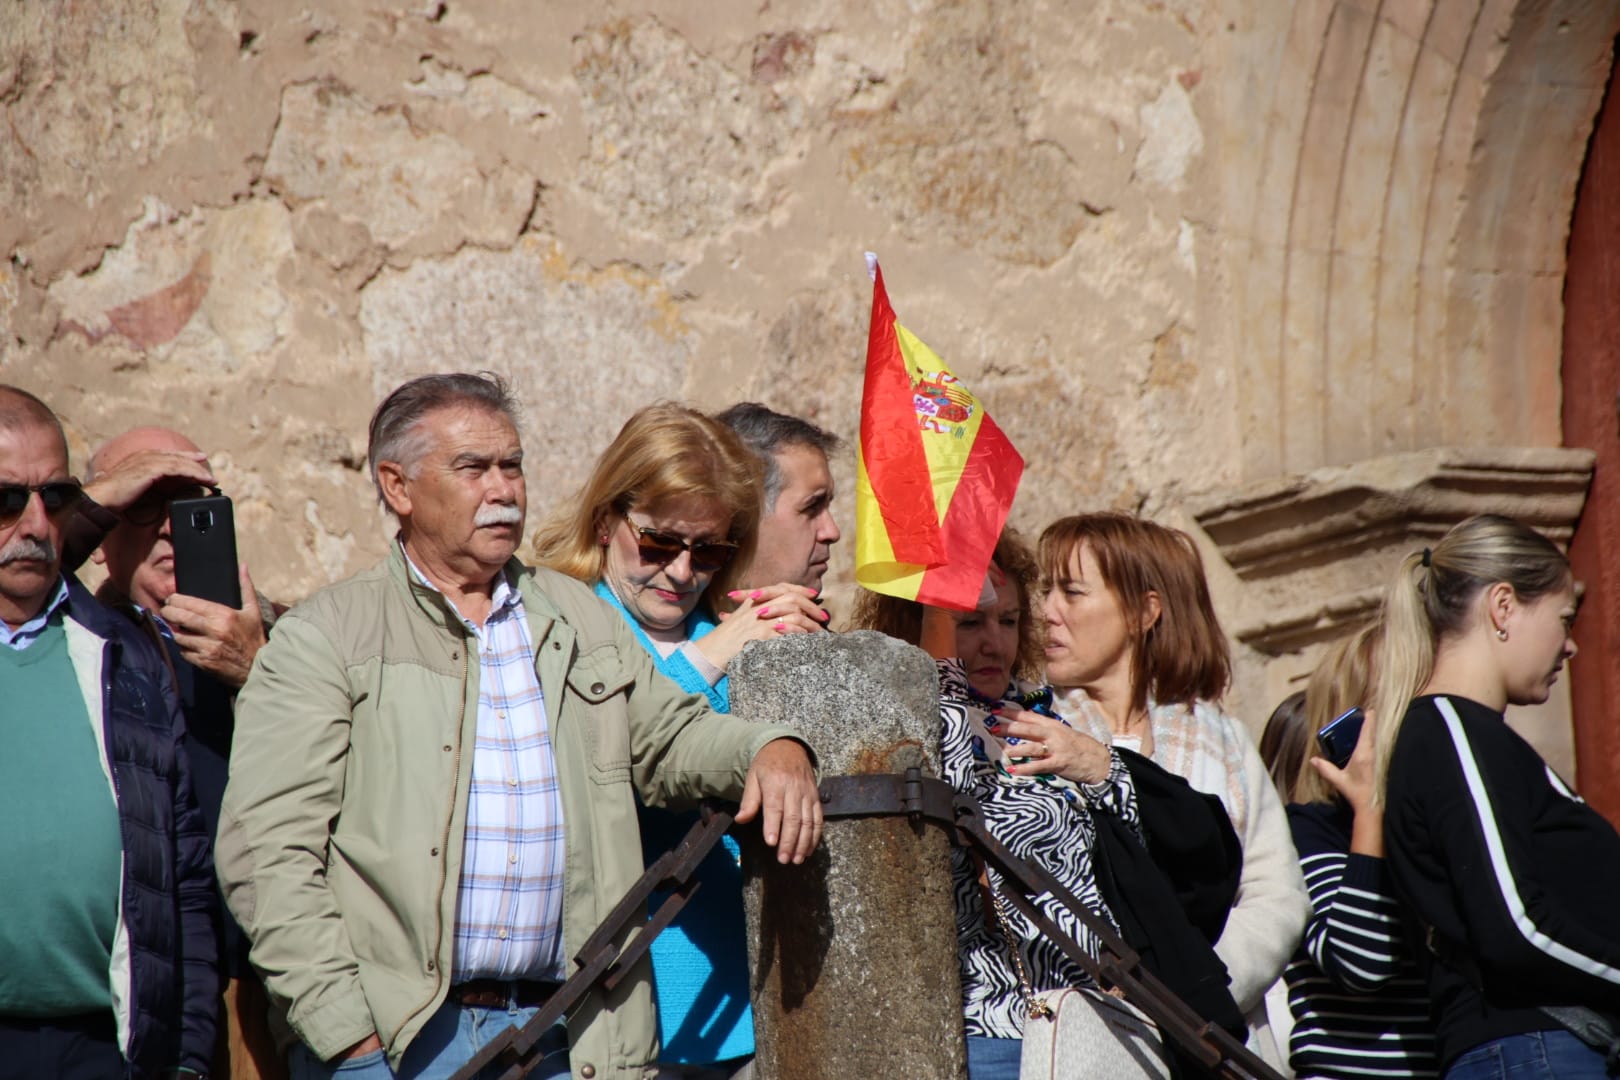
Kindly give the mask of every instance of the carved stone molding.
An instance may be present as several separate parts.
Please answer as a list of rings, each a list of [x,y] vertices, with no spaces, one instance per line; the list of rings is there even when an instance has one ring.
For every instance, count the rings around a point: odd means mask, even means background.
[[[1374,617],[1391,573],[1405,553],[1434,541],[1456,523],[1473,514],[1494,512],[1522,520],[1565,546],[1583,507],[1594,464],[1591,450],[1555,448],[1470,449],[1436,448],[1383,457],[1254,484],[1193,500],[1188,509],[1244,586],[1232,626],[1238,640],[1266,654],[1279,655],[1338,637]]]

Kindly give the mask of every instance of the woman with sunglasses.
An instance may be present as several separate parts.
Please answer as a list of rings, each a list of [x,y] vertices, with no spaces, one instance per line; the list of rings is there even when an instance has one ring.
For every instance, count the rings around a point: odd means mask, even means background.
[[[762,503],[762,466],[727,427],[694,410],[668,403],[643,408],[630,418],[599,459],[584,487],[542,526],[535,540],[538,563],[594,584],[598,595],[622,614],[664,674],[690,692],[705,695],[716,711],[729,711],[726,665],[751,641],[822,628],[827,617],[804,587],[784,583],[743,594],[731,591],[737,575],[753,555]],[[738,848],[728,836],[700,867],[701,899],[687,908],[653,945],[652,954],[659,1005],[663,1077],[729,1078],[749,1069],[753,1051]],[[675,845],[690,827],[695,815],[642,809],[642,848],[649,861]]]

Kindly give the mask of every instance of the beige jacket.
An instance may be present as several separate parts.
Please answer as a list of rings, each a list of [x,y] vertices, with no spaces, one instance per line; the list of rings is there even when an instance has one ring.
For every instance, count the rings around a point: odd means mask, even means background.
[[[239,697],[229,780],[217,842],[217,868],[228,904],[252,942],[251,957],[293,1032],[324,1060],[377,1032],[394,1064],[447,995],[478,699],[478,665],[469,659],[469,634],[441,596],[412,580],[398,545],[384,563],[318,593],[282,618]],[[707,796],[738,798],[750,760],[765,743],[791,732],[721,715],[659,674],[622,619],[576,580],[510,562],[525,607],[556,757],[565,823],[564,948],[569,959],[643,870],[633,792],[652,805]],[[569,1022],[572,1070],[575,1077],[640,1078],[658,1049],[649,970],[645,963],[612,994],[592,994]]]

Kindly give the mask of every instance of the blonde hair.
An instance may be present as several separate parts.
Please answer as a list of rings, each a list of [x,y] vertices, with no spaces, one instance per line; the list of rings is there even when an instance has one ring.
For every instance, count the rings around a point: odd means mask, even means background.
[[[1335,790],[1309,762],[1316,750],[1314,739],[1321,730],[1346,711],[1355,707],[1366,709],[1375,684],[1381,636],[1379,626],[1372,623],[1333,644],[1313,671],[1305,691],[1305,727],[1311,739],[1306,751],[1296,766],[1292,781],[1291,801],[1303,803],[1332,803],[1337,797]],[[1382,714],[1374,714],[1381,721]]]
[[[1377,799],[1384,796],[1390,757],[1410,702],[1432,677],[1436,648],[1443,640],[1466,633],[1469,615],[1479,594],[1494,583],[1507,583],[1522,602],[1530,602],[1566,586],[1572,578],[1568,560],[1553,543],[1524,524],[1501,515],[1478,515],[1459,523],[1431,548],[1405,556],[1386,595],[1383,610],[1384,635],[1375,692],[1370,705],[1378,720]]]
[[[658,403],[634,413],[603,452],[583,488],[561,506],[537,529],[533,542],[538,563],[587,583],[601,579],[606,551],[598,539],[605,520],[637,508],[652,509],[674,498],[710,499],[731,516],[726,538],[739,546],[733,559],[713,577],[702,599],[712,612],[716,606],[711,600],[731,590],[754,554],[762,505],[762,465],[727,426],[695,410],[673,403]]]

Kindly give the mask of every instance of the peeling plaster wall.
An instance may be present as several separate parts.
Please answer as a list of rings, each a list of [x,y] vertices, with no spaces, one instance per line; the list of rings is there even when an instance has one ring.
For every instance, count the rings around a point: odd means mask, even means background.
[[[378,395],[412,373],[490,367],[511,376],[525,402],[532,524],[583,478],[594,456],[637,405],[672,397],[715,408],[750,397],[855,435],[869,295],[860,253],[879,251],[898,313],[981,394],[1030,463],[1014,520],[1032,533],[1057,514],[1093,507],[1143,507],[1176,520],[1186,496],[1389,446],[1387,439],[1279,432],[1279,417],[1332,327],[1354,326],[1378,280],[1302,278],[1306,240],[1271,225],[1291,201],[1356,190],[1350,170],[1322,172],[1319,133],[1339,123],[1330,106],[1394,68],[1321,61],[1373,40],[1402,55],[1399,19],[1427,12],[1406,35],[1542,33],[1509,4],[1407,5],[1391,16],[1364,4],[1257,0],[993,4],[985,0],[817,0],[778,6],[722,0],[531,5],[497,0],[289,5],[263,0],[112,0],[66,5],[0,1],[0,377],[40,392],[65,418],[80,468],[89,448],[135,423],[169,422],[208,448],[238,506],[242,548],[266,591],[289,600],[377,559],[388,532],[364,472],[365,424]],[[1518,258],[1510,242],[1458,244],[1469,168],[1452,154],[1436,171],[1462,178],[1429,199],[1435,286],[1423,311],[1477,315],[1483,301],[1445,291],[1446,251],[1466,247],[1469,274]],[[1558,65],[1510,42],[1460,64],[1476,93],[1457,131],[1511,127],[1490,77],[1503,64],[1525,85]],[[1537,233],[1531,295],[1510,314],[1517,326],[1546,325],[1548,245]],[[1416,443],[1413,398],[1399,387],[1371,400],[1391,409],[1395,448]],[[1350,361],[1407,372],[1419,346],[1407,341],[1388,359],[1357,344]],[[1544,156],[1572,176],[1584,136],[1576,123]],[[1314,417],[1347,373],[1342,367],[1306,387]],[[1545,400],[1521,443],[1558,442]],[[1487,322],[1469,355],[1505,355]],[[848,543],[834,560],[834,589],[850,582]],[[1368,197],[1406,205],[1399,177]],[[1363,141],[1408,145],[1374,123]],[[843,492],[852,490],[852,456],[835,468]],[[1596,108],[1565,88],[1569,116]]]

